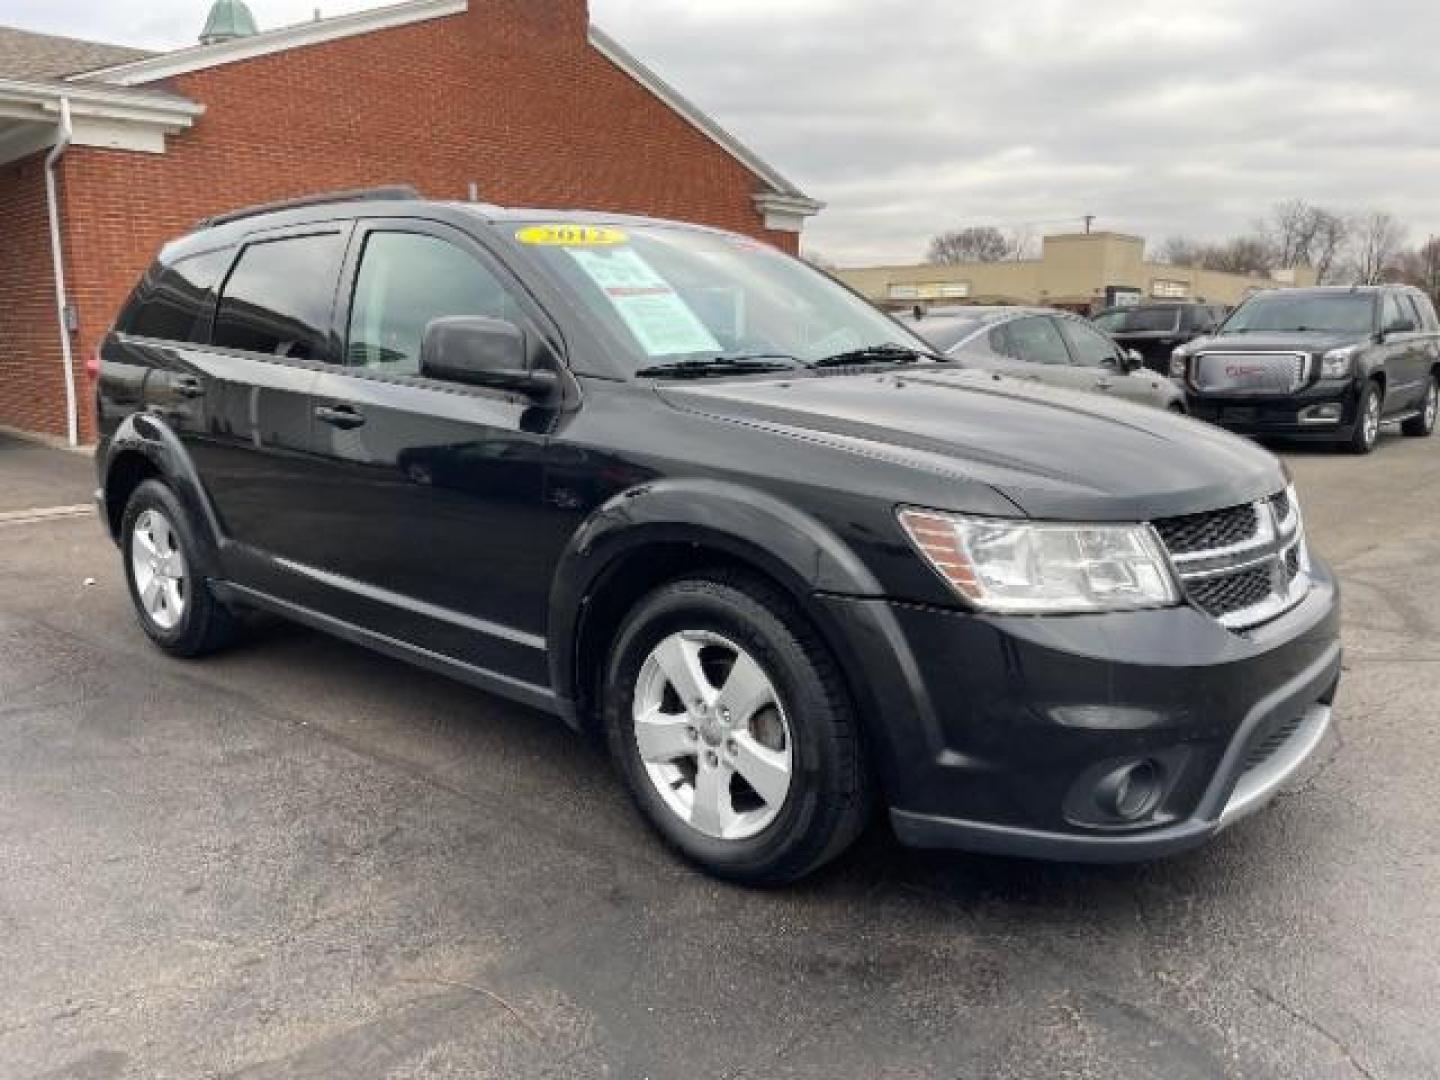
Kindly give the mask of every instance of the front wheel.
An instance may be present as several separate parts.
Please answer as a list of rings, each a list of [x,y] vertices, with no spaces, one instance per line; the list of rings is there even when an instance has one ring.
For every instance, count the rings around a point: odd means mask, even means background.
[[[1418,437],[1428,436],[1434,431],[1437,415],[1437,408],[1440,408],[1440,384],[1432,373],[1428,380],[1420,414],[1405,420],[1401,426],[1402,433],[1407,436]]]
[[[1382,406],[1380,386],[1372,380],[1366,383],[1358,403],[1354,429],[1347,445],[1351,452],[1360,455],[1370,454],[1375,448],[1380,431]]]
[[[666,584],[639,603],[623,625],[612,652],[605,687],[606,724],[611,754],[639,809],[658,832],[687,858],[718,877],[754,884],[780,884],[800,878],[845,849],[865,824],[869,806],[869,783],[851,704],[833,659],[789,599],[768,584],[741,574],[718,573]]]

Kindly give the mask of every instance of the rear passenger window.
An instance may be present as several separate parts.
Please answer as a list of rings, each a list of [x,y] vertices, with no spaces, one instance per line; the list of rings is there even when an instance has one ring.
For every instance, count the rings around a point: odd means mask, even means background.
[[[246,247],[225,285],[218,308],[212,340],[215,345],[300,360],[325,360],[335,282],[343,251],[342,236],[337,232],[255,242]]]
[[[420,370],[420,350],[426,328],[433,319],[457,316],[488,317],[518,324],[522,321],[517,305],[500,281],[477,258],[448,241],[427,234],[377,231],[368,236],[355,286],[347,346],[348,363],[389,374],[416,375]]]
[[[232,249],[185,257],[167,265],[158,262],[153,264],[136,290],[120,321],[119,329],[126,334],[177,342],[201,342],[218,281],[234,255]]]

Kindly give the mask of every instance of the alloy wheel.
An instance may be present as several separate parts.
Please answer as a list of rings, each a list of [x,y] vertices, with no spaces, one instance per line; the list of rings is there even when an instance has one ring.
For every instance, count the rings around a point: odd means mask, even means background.
[[[708,631],[685,630],[671,634],[656,644],[640,667],[632,709],[634,737],[647,776],[667,807],[686,824],[709,838],[741,841],[759,834],[776,819],[790,791],[793,771],[793,745],[790,727],[775,687],[757,660],[733,641]]]
[[[1380,415],[1381,407],[1378,393],[1373,393],[1367,398],[1364,416],[1362,420],[1365,445],[1370,446],[1377,442],[1380,426]]]
[[[147,509],[136,519],[132,533],[131,562],[135,589],[140,605],[148,618],[162,630],[173,630],[183,617],[188,597],[186,562],[178,546],[178,537],[172,523],[156,509]]]

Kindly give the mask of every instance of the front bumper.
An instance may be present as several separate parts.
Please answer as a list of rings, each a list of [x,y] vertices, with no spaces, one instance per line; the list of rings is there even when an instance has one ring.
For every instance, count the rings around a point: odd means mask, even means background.
[[[830,616],[846,627],[867,673],[869,726],[899,839],[908,844],[1077,861],[1122,861],[1162,856],[1192,847],[1265,804],[1317,749],[1328,728],[1340,671],[1337,588],[1327,568],[1316,561],[1312,591],[1301,604],[1269,623],[1233,633],[1196,608],[1048,618],[996,617],[872,600],[829,598]],[[1135,821],[1108,820],[1088,809],[1096,780],[1135,760],[1153,762],[1161,779],[1153,806]]]
[[[1202,395],[1186,384],[1187,409],[1193,418],[1205,420],[1236,433],[1259,437],[1327,441],[1349,438],[1356,422],[1359,395],[1354,380],[1322,380],[1293,394],[1280,396]]]

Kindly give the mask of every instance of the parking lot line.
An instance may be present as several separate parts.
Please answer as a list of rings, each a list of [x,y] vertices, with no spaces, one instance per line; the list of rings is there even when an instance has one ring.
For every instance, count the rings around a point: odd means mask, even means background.
[[[87,516],[94,513],[94,507],[89,504],[75,504],[71,505],[42,508],[34,508],[18,511],[0,512],[0,527],[38,523],[52,520]]]

